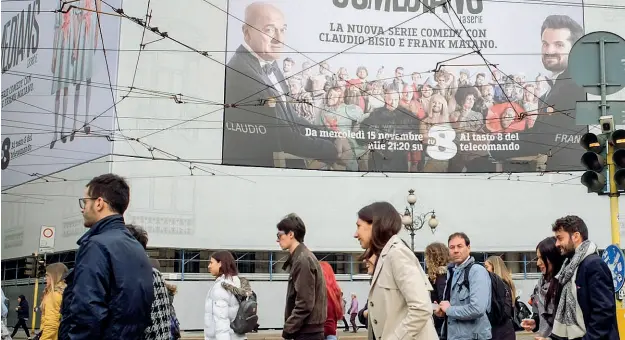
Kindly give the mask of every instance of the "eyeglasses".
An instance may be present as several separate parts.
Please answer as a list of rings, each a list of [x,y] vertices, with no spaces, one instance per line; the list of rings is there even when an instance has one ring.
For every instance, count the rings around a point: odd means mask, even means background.
[[[93,197],[83,197],[85,198],[80,198],[78,199],[80,208],[83,209],[84,209],[86,205],[86,201],[89,200],[94,200],[101,199],[105,202],[110,205],[110,203],[106,200],[100,197],[95,198]]]
[[[277,235],[277,240],[280,240],[281,236],[285,235],[287,234],[283,231],[278,231],[276,237]]]

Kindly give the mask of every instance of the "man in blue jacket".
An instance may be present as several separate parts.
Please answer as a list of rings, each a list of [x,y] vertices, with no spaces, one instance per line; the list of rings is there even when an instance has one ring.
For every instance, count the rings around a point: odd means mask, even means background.
[[[90,229],[77,241],[79,248],[77,252],[75,266],[66,279],[67,287],[63,294],[62,317],[59,333],[59,340],[92,340],[107,339],[140,340],[151,321],[150,313],[154,295],[152,283],[152,267],[142,246],[126,229],[123,215],[129,204],[129,187],[123,178],[113,174],[106,174],[94,178],[87,184],[84,197],[79,199],[85,226]]]

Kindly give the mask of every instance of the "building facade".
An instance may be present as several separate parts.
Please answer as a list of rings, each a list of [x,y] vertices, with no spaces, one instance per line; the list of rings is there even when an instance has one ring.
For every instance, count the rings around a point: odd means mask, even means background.
[[[504,256],[526,300],[536,282],[535,249],[538,242],[551,234],[551,223],[563,215],[577,214],[589,224],[590,236],[602,249],[611,243],[607,197],[587,194],[579,180],[578,164],[581,151],[554,171],[522,173],[504,169],[492,175],[473,172],[438,173],[385,171],[324,171],[304,170],[284,157],[273,167],[260,167],[251,160],[238,160],[226,153],[239,143],[226,132],[236,128],[224,121],[224,109],[251,110],[262,116],[267,105],[250,102],[245,106],[224,108],[230,94],[238,90],[227,77],[235,70],[228,65],[246,34],[242,34],[246,2],[200,1],[181,5],[162,0],[99,3],[108,14],[121,7],[126,16],[104,18],[99,46],[86,46],[93,51],[93,76],[65,84],[63,75],[49,71],[50,62],[67,56],[44,51],[63,51],[63,47],[50,48],[55,36],[43,36],[37,48],[25,57],[15,54],[2,78],[25,90],[3,96],[3,140],[9,138],[13,157],[2,171],[2,280],[5,293],[12,299],[20,293],[32,292],[32,280],[24,276],[25,258],[38,250],[42,225],[55,227],[54,252],[47,256],[48,263],[61,261],[73,266],[77,239],[85,232],[78,202],[89,179],[109,171],[126,177],[131,187],[131,201],[125,221],[145,227],[149,234],[149,255],[160,260],[166,278],[180,286],[175,302],[183,330],[203,328],[203,297],[211,285],[207,267],[212,250],[228,249],[235,254],[241,274],[251,279],[259,298],[261,328],[281,328],[281,317],[287,274],[281,270],[286,254],[278,249],[275,225],[286,213],[297,212],[307,225],[306,243],[320,258],[332,263],[344,292],[356,292],[362,305],[366,300],[368,277],[357,259],[362,250],[353,238],[358,209],[377,200],[389,201],[403,213],[409,188],[417,194],[416,213],[435,210],[439,225],[434,233],[426,228],[415,233],[415,249],[421,261],[426,244],[445,241],[452,232],[462,231],[470,235],[473,254],[480,261],[493,254]],[[367,10],[352,9],[368,1],[324,0],[321,10],[333,10],[328,23],[309,1],[301,1],[300,14],[287,2],[274,1],[288,19],[290,53],[298,68],[308,59],[344,66],[352,55],[374,75],[378,60],[387,61],[386,79],[394,78],[393,70],[401,62],[407,73],[435,69],[441,61],[470,52],[470,47],[453,45],[454,51],[414,45],[411,52],[395,52],[388,39],[381,48],[339,52],[353,45],[332,43],[333,35],[346,36],[351,24],[353,30],[386,30],[410,19],[402,34],[407,45],[411,28],[430,38],[444,33],[440,19],[460,29],[460,21],[468,26],[463,32],[479,40],[485,57],[497,64],[501,72],[518,73],[540,70],[541,24],[547,14],[563,14],[578,19],[586,32],[605,30],[625,36],[625,8],[616,0],[595,0],[592,4],[570,1],[545,6],[529,1],[495,4],[489,1],[461,1],[465,13],[425,13],[407,4]],[[327,26],[310,34],[296,24],[309,16]],[[474,79],[485,63],[474,55],[458,64],[467,64]],[[55,119],[65,100],[69,103],[65,129]],[[10,29],[15,13],[2,12],[5,30]],[[501,10],[519,17],[515,23],[502,22]],[[555,151],[568,148],[554,141],[540,152]],[[91,103],[80,90],[92,86]],[[45,63],[46,69],[35,71],[27,65]],[[345,13],[343,33],[338,29],[340,13]],[[21,151],[16,141],[24,141],[29,148]],[[39,1],[14,6],[42,6]],[[625,99],[624,90],[610,98]],[[314,36],[309,45],[297,40]],[[40,18],[40,25],[57,26]],[[149,30],[137,23],[149,22]],[[70,136],[72,128],[82,131]],[[409,242],[408,232],[401,235]]]

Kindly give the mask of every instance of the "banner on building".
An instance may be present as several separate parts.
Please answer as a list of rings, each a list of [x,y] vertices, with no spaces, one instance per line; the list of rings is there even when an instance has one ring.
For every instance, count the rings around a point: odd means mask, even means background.
[[[575,125],[575,102],[586,98],[585,92],[572,81],[567,70],[568,54],[574,42],[584,34],[582,2],[547,5],[474,0],[452,0],[453,10],[439,5],[448,1],[424,1],[434,8],[429,11],[420,0],[390,1],[311,0],[254,2],[241,0],[229,2],[225,92],[223,163],[231,165],[357,171],[413,172],[517,172],[578,170],[582,150],[578,142],[587,127]]]
[[[70,167],[111,153],[111,143],[106,137],[113,128],[114,100],[113,95],[116,89],[120,22],[120,17],[98,13],[110,11],[109,6],[103,6],[102,0],[82,0],[66,3],[57,1],[25,0],[2,3],[2,189],[8,188]],[[119,7],[121,0],[112,0],[109,5]]]

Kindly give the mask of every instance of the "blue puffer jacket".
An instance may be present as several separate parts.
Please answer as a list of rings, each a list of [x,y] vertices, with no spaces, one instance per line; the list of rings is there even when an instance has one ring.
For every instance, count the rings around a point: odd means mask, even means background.
[[[143,248],[127,230],[122,215],[112,215],[101,220],[79,239],[75,267],[66,278],[67,287],[64,292],[61,311],[62,317],[59,333],[59,340],[92,340],[107,339],[140,340],[146,327],[151,323],[151,306],[154,299],[154,291],[152,283],[152,267]]]

